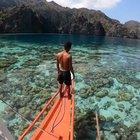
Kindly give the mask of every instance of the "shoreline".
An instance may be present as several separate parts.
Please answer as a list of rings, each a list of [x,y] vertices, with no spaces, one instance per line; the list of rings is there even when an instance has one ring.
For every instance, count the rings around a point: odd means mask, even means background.
[[[90,37],[104,38],[116,39],[119,38],[117,39],[122,39],[133,40],[140,41],[140,38],[134,38],[120,37],[106,36],[107,35],[103,36],[99,36],[88,34],[74,34],[60,33],[0,33],[0,36],[7,36],[22,35],[35,35],[33,36],[38,35],[60,35],[64,36],[62,35],[73,36],[90,36],[88,37],[92,36]]]

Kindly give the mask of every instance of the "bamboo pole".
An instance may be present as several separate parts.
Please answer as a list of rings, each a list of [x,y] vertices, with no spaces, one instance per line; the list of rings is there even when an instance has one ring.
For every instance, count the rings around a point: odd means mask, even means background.
[[[96,123],[97,135],[96,140],[101,140],[100,133],[99,120],[97,112],[95,114]]]

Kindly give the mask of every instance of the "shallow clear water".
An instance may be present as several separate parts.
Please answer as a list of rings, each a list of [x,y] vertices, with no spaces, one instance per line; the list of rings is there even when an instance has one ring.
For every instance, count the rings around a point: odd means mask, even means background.
[[[45,103],[57,89],[58,85],[56,79],[57,76],[55,54],[62,50],[65,41],[69,40],[73,42],[73,46],[71,52],[73,56],[73,63],[76,75],[76,98],[75,96],[76,104],[76,139],[87,139],[91,140],[95,138],[94,134],[95,130],[92,126],[93,122],[89,119],[87,123],[85,121],[88,117],[92,117],[95,111],[98,112],[101,120],[101,131],[104,132],[103,136],[110,140],[117,139],[116,133],[121,136],[121,132],[112,133],[112,131],[119,128],[118,123],[125,131],[125,127],[130,128],[134,127],[140,127],[140,40],[135,40],[112,38],[107,38],[78,35],[61,35],[48,34],[44,35],[0,35],[0,98],[9,104],[17,111],[25,116],[28,120],[32,120]],[[0,104],[0,117],[6,122],[9,129],[15,137],[15,140],[23,130],[23,128],[27,126],[27,122],[14,113],[8,106],[1,101]],[[83,124],[90,127],[85,128],[88,132],[84,138],[80,130]],[[134,130],[138,140],[139,134],[139,128]]]

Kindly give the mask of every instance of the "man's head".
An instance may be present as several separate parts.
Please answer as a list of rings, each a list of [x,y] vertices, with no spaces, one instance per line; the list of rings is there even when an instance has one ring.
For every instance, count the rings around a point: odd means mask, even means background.
[[[64,49],[68,52],[70,51],[72,44],[72,43],[68,41],[68,43],[67,41],[64,45]]]

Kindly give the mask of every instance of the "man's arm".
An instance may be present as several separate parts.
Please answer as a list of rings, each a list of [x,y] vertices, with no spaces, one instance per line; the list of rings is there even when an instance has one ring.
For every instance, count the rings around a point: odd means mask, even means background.
[[[72,56],[70,56],[70,69],[73,75],[73,79],[75,79],[74,68],[73,70],[72,60]]]

